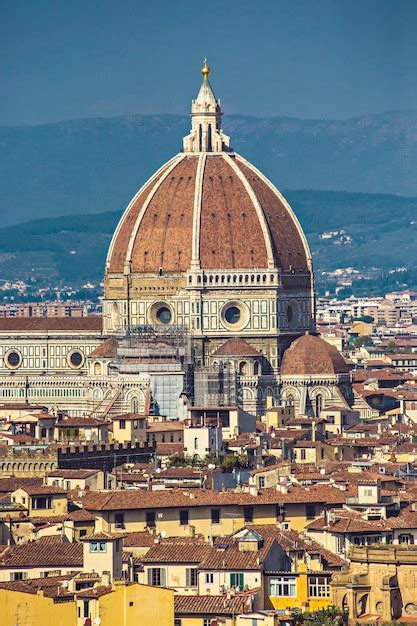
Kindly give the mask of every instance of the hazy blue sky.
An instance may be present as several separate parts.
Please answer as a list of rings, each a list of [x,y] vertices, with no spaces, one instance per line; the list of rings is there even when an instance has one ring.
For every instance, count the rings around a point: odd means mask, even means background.
[[[211,0],[204,2],[184,0],[0,0],[0,124],[39,123],[71,118],[139,113],[186,113],[198,88],[201,60],[206,54],[212,69],[212,83],[226,113],[244,113],[262,116],[282,115],[318,118],[340,118],[395,109],[417,109],[417,0]]]

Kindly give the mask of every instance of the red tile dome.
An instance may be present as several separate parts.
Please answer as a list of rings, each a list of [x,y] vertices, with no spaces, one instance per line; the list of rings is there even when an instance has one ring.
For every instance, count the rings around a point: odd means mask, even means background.
[[[127,266],[131,273],[156,273],[162,267],[164,272],[186,272],[192,266],[204,270],[254,269],[259,268],[306,272],[311,269],[309,249],[302,230],[291,208],[275,187],[253,166],[237,154],[223,152],[215,154],[200,153],[179,154],[161,168],[142,188],[134,198],[121,218],[110,247],[107,262],[107,273],[122,273]]]
[[[281,366],[281,373],[283,376],[318,375],[335,375],[349,372],[349,368],[344,358],[337,349],[318,336],[314,336],[309,334],[305,334],[294,341],[285,352],[283,358]]]

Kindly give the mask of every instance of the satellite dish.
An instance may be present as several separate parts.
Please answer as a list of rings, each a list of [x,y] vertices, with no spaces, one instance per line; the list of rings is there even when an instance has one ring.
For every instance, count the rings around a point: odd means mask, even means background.
[[[101,622],[101,618],[97,616],[94,620],[94,624],[97,626],[99,626]]]
[[[271,437],[272,439],[276,438],[276,433],[274,432],[271,433]]]
[[[320,474],[323,475],[325,475],[325,468],[321,468],[320,470]]]

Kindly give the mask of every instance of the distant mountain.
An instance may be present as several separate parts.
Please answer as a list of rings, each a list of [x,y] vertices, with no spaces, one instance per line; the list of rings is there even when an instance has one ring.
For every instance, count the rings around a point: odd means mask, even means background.
[[[35,218],[119,211],[125,206],[141,184],[155,169],[181,148],[182,137],[189,131],[189,116],[157,115],[85,119],[38,126],[0,127],[0,208],[3,225],[14,224]],[[286,118],[258,118],[239,115],[225,117],[223,125],[226,133],[231,135],[233,147],[267,174],[279,188],[306,189],[340,189],[359,192],[417,195],[417,112],[391,112],[339,121],[309,120]]]
[[[345,267],[391,269],[405,266],[410,268],[417,265],[417,199],[397,196],[302,190],[296,191],[283,191],[298,216],[307,234],[313,254],[317,278],[321,271]],[[74,283],[81,284],[87,280],[96,284],[103,278],[105,258],[110,240],[121,215],[119,211],[92,214],[41,219],[0,229],[0,280],[37,279],[41,284]]]

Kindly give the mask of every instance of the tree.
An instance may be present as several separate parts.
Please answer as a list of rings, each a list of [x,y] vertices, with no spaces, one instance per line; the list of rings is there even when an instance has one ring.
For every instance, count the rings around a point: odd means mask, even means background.
[[[314,626],[318,626],[322,625],[327,626],[346,626],[348,622],[348,612],[338,608],[334,605],[327,608],[311,612],[306,612],[302,613],[298,611],[293,612],[294,623],[297,625]]]
[[[354,343],[356,348],[359,348],[363,346],[372,346],[374,345],[371,337],[366,335],[364,335],[356,338]]]

